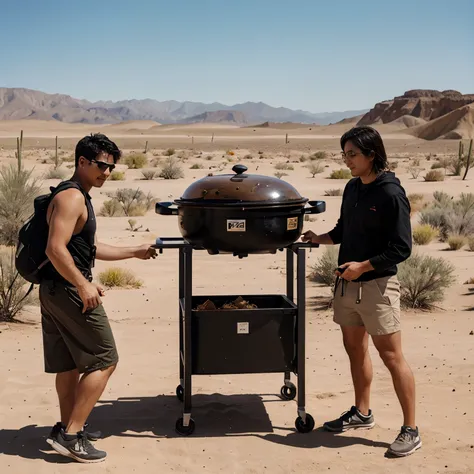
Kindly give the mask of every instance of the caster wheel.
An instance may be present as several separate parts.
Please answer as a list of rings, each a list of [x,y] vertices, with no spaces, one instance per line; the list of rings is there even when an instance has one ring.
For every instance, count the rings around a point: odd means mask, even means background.
[[[195,423],[193,419],[190,419],[189,425],[186,428],[183,424],[183,418],[179,418],[176,423],[175,428],[176,432],[182,436],[186,436],[191,435],[194,431],[195,427]]]
[[[306,415],[306,422],[304,423],[301,417],[298,417],[295,422],[295,426],[298,432],[303,433],[307,433],[311,432],[314,428],[315,424],[314,420],[311,415],[307,414]]]
[[[292,382],[289,386],[285,385],[281,387],[280,395],[286,400],[293,400],[296,396],[296,387]]]
[[[179,401],[183,402],[184,396],[184,387],[183,389],[182,385],[178,385],[176,389],[176,395]]]

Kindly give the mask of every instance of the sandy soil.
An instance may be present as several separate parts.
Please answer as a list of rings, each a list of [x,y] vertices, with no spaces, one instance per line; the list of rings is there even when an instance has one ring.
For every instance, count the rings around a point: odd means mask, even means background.
[[[307,281],[307,410],[317,422],[313,433],[299,435],[294,428],[297,405],[279,398],[282,374],[194,376],[193,380],[195,433],[186,439],[175,434],[174,425],[183,408],[173,393],[179,381],[178,366],[177,251],[167,251],[152,261],[97,262],[94,274],[115,265],[132,269],[145,283],[139,290],[109,290],[104,299],[122,360],[90,419],[92,429],[102,429],[105,438],[95,443],[110,454],[105,463],[86,467],[56,455],[44,441],[58,415],[53,376],[44,374],[39,308],[31,306],[19,318],[27,324],[0,324],[0,472],[16,473],[99,472],[175,472],[288,473],[292,472],[379,473],[474,473],[474,414],[473,410],[474,354],[474,311],[474,294],[464,282],[474,275],[474,253],[464,249],[454,252],[446,252],[446,244],[436,242],[419,250],[427,254],[444,257],[455,265],[457,281],[449,290],[442,310],[430,313],[403,312],[404,349],[417,381],[417,420],[424,444],[421,450],[406,459],[385,459],[384,454],[403,422],[389,374],[371,346],[375,372],[372,401],[377,426],[372,430],[333,435],[319,431],[322,423],[348,409],[353,402],[350,374],[338,327],[332,322],[331,312],[321,307],[321,298],[328,294],[328,289]],[[332,228],[337,218],[342,198],[323,196],[327,188],[343,188],[345,181],[327,179],[330,170],[343,167],[337,159],[339,135],[350,125],[304,129],[289,129],[290,143],[285,145],[285,130],[198,126],[153,128],[130,122],[127,127],[109,127],[110,134],[126,151],[142,150],[146,139],[132,130],[150,134],[148,158],[162,160],[162,152],[170,146],[182,151],[185,179],[143,181],[140,170],[126,170],[126,181],[107,182],[102,190],[92,190],[93,203],[98,212],[109,191],[125,187],[139,188],[163,200],[177,199],[192,182],[210,172],[228,172],[237,161],[248,165],[249,172],[273,176],[275,163],[290,161],[295,168],[284,177],[306,197],[327,201],[327,212],[305,226],[321,233]],[[203,294],[285,293],[285,254],[252,256],[242,261],[226,255],[210,256],[204,252],[194,252],[194,293]],[[55,136],[59,135],[62,155],[69,158],[76,139],[99,129],[107,133],[107,127],[28,122],[0,122],[0,164],[14,163],[13,144],[20,129],[25,130],[25,163],[38,177],[48,170]],[[414,180],[407,170],[413,158],[421,158],[421,168],[430,169],[427,155],[456,152],[458,141],[428,142],[381,129],[392,161],[398,161],[397,173],[408,193],[424,193],[428,199],[439,188],[453,195],[473,191],[473,172],[465,182],[451,176],[443,183],[426,183],[421,176]],[[156,215],[153,210],[136,221],[144,227],[136,233],[128,230],[127,218],[98,217],[98,238],[106,243],[125,245],[154,241],[157,236],[179,236],[176,218]],[[325,149],[330,152],[324,172],[313,179],[299,159],[303,153]],[[308,271],[322,251],[314,248],[307,256]],[[44,180],[44,189],[60,180]],[[195,163],[203,164],[204,169],[189,169]],[[235,156],[225,154],[231,148]]]

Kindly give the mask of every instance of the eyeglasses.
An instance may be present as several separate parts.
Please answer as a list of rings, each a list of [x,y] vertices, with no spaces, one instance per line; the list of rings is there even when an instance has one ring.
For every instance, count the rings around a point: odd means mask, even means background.
[[[99,161],[95,159],[91,159],[90,161],[97,164],[97,166],[101,172],[103,172],[107,171],[107,168],[111,173],[115,168],[115,164],[112,164],[101,161]]]
[[[346,153],[345,152],[341,152],[341,155],[343,160],[350,159],[354,159],[356,156],[361,155],[363,154],[359,152],[355,152],[351,150]]]

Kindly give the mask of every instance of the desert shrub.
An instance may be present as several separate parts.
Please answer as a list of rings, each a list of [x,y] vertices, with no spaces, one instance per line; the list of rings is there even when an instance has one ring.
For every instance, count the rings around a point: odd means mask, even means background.
[[[214,157],[212,156],[214,155],[208,155],[204,158],[208,161],[212,161]]]
[[[141,153],[129,153],[125,158],[125,163],[128,167],[130,169],[139,169],[144,168],[147,164],[148,161],[146,155]]]
[[[143,169],[142,174],[145,180],[153,180],[155,177],[157,173],[156,170],[152,170],[148,169],[150,170],[144,170]]]
[[[15,263],[15,247],[0,247],[0,321],[9,322],[13,322],[20,311],[27,305],[31,304],[34,299],[33,293],[27,294],[30,285],[21,277],[16,270]]]
[[[412,213],[418,212],[425,207],[426,207],[426,203],[424,201],[424,195],[422,194],[412,193],[407,196],[407,197],[409,201]]]
[[[433,182],[444,181],[445,177],[445,174],[440,170],[431,170],[426,174],[424,178],[426,182]]]
[[[123,288],[140,288],[143,284],[143,282],[137,278],[135,276],[130,270],[117,267],[112,267],[105,270],[98,275],[99,282],[105,286],[110,288],[114,287]]]
[[[340,169],[338,170],[333,170],[330,175],[329,178],[330,179],[350,179],[352,176],[351,171],[348,169]]]
[[[420,193],[411,193],[407,196],[411,204],[417,202],[422,201],[424,198],[424,194]]]
[[[316,174],[322,173],[324,171],[324,167],[321,163],[317,162],[316,163],[312,163],[308,165],[308,170],[309,172],[312,176],[314,178]]]
[[[412,160],[412,165],[415,167],[419,167],[420,165],[420,159],[418,158],[416,158]]]
[[[17,164],[16,165],[5,166],[0,169],[0,244],[15,246],[17,242],[18,231],[32,213],[34,199],[40,194],[41,188],[40,180],[32,178],[32,171],[28,171],[24,169],[18,170]]]
[[[400,282],[401,302],[403,306],[411,308],[429,309],[433,308],[444,299],[445,291],[455,282],[454,271],[454,266],[442,258],[436,258],[414,252],[408,259],[399,265],[398,277]]]
[[[175,154],[175,152],[176,152],[174,148],[170,148],[163,152],[164,157],[165,156],[169,156],[169,157]]]
[[[57,168],[51,167],[44,175],[44,179],[60,179],[62,180],[66,178],[67,174],[68,174],[66,170],[62,168]]]
[[[289,174],[281,171],[278,171],[274,173],[274,177],[275,176],[280,179],[285,176],[289,176],[287,175]]]
[[[198,163],[193,163],[195,164],[191,165],[190,169],[202,169],[205,167],[202,164]]]
[[[123,172],[117,171],[113,171],[110,176],[110,179],[113,181],[120,181],[125,180],[125,173]]]
[[[328,196],[342,196],[344,191],[343,189],[339,188],[333,188],[325,190],[325,195]]]
[[[278,170],[294,170],[294,166],[288,163],[287,163],[279,162],[281,163],[277,163],[274,167]]]
[[[162,167],[159,177],[166,179],[178,179],[184,177],[184,173],[182,168],[177,161],[170,156]]]
[[[438,161],[436,162],[434,162],[431,167],[432,170],[439,169],[441,169],[445,167]]]
[[[474,252],[474,236],[469,236],[467,240],[468,247],[470,251]]]
[[[417,179],[419,176],[422,170],[421,168],[415,167],[412,167],[408,168],[408,171],[411,175],[413,179]]]
[[[451,202],[453,198],[443,191],[436,191],[433,193],[433,197],[437,204],[444,206],[450,205]]]
[[[308,159],[308,157],[304,155],[301,155],[299,159],[300,162],[306,162]]]
[[[123,189],[119,189],[114,193],[109,193],[108,196],[112,199],[105,201],[99,213],[100,216],[114,217],[127,216],[131,217],[138,216],[142,216],[155,205],[156,198],[150,193],[146,194],[142,191],[138,189],[136,190],[128,188]]]
[[[311,161],[318,160],[322,160],[327,158],[327,152],[323,151],[318,151],[309,156],[309,158]]]
[[[127,230],[134,232],[139,231],[139,229],[143,227],[142,225],[141,225],[137,227],[137,221],[134,219],[128,219],[129,228]]]
[[[450,249],[453,250],[459,250],[465,245],[466,241],[466,237],[462,235],[456,234],[451,234],[450,236],[449,234],[447,241]]]
[[[416,226],[413,230],[413,240],[415,244],[420,245],[426,245],[430,243],[433,239],[437,237],[438,233],[437,229],[428,224],[423,224],[425,225],[420,225]]]
[[[466,237],[474,234],[474,193],[462,193],[458,199],[452,201],[452,212],[447,213],[446,218],[446,226],[449,233],[461,235]]]
[[[309,277],[311,281],[324,284],[328,286],[334,286],[336,277],[335,270],[338,265],[339,246],[326,246],[320,257],[315,264],[311,267],[311,271]]]
[[[390,162],[389,163],[389,169],[392,171],[396,170],[398,167],[398,162],[394,161]]]

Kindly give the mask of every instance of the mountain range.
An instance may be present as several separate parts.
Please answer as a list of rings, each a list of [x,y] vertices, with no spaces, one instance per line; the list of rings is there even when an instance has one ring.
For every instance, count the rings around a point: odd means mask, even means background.
[[[213,122],[251,125],[263,122],[294,122],[324,125],[337,122],[346,118],[366,113],[368,109],[337,112],[314,113],[282,107],[273,107],[262,102],[247,102],[230,106],[216,102],[209,104],[189,101],[181,102],[173,100],[159,101],[151,99],[91,102],[62,94],[50,94],[35,90],[20,88],[0,88],[0,120],[40,119],[45,120],[54,120],[70,123],[116,123],[132,120],[152,120],[163,124]]]

